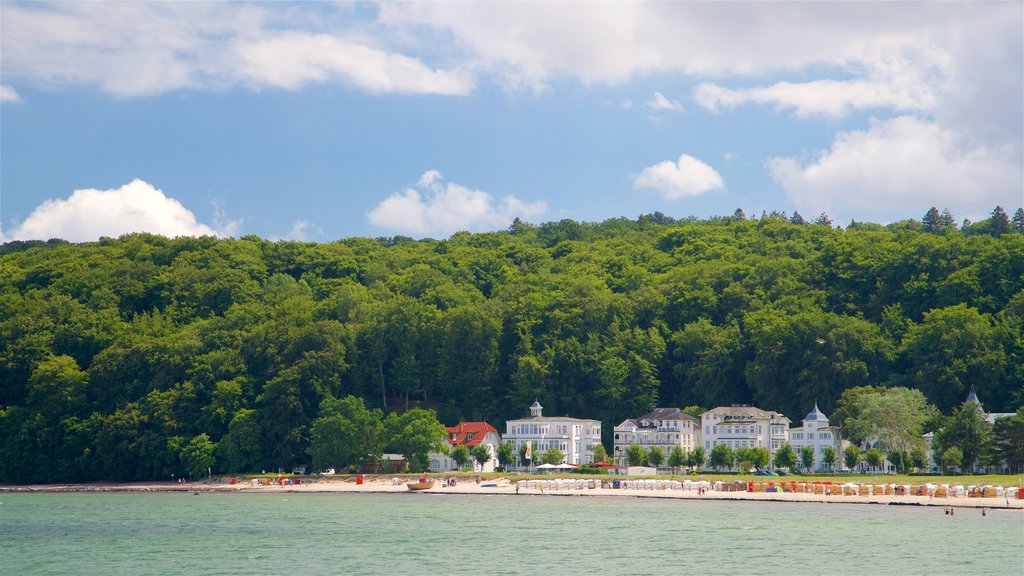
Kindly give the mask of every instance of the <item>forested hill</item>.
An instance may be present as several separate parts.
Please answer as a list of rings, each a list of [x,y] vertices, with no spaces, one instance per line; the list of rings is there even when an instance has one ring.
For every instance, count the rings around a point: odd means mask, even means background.
[[[517,221],[507,232],[459,233],[444,241],[354,238],[323,244],[243,239],[167,238],[142,234],[84,244],[15,242],[0,247],[0,478],[14,481],[167,477],[174,448],[203,433],[217,443],[243,414],[255,443],[257,469],[307,462],[308,430],[325,398],[353,394],[386,411],[433,407],[444,424],[483,419],[503,429],[504,419],[522,416],[536,398],[547,414],[600,418],[607,440],[613,425],[657,406],[755,404],[799,420],[816,403],[828,414],[845,388],[869,384],[919,388],[944,414],[961,402],[972,384],[988,411],[1014,411],[1024,399],[1024,211],[1011,222],[1003,211],[962,230],[932,212],[925,219],[886,226],[853,223],[845,230],[779,215],[677,221],[660,214],[588,224],[565,220],[536,226]]]

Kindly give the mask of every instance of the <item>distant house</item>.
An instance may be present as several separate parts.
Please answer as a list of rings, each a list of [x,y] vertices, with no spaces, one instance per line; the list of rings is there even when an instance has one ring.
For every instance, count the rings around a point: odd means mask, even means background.
[[[842,468],[842,451],[841,440],[838,429],[830,426],[827,416],[821,412],[815,402],[813,410],[803,419],[802,426],[789,429],[789,440],[798,457],[802,446],[811,446],[814,450],[814,468],[819,471],[825,471],[826,467],[823,461],[822,449],[826,446],[832,446],[836,451],[837,457],[835,466],[837,470]]]
[[[553,447],[563,452],[565,463],[576,465],[593,463],[593,448],[601,442],[601,422],[597,420],[572,418],[567,416],[557,417],[546,417],[542,415],[543,408],[536,400],[530,407],[530,417],[507,421],[504,440],[512,443],[517,455],[521,447],[529,445],[533,460],[519,462],[520,467],[525,468],[538,463],[542,454]]]
[[[405,472],[408,468],[408,462],[402,454],[392,454],[384,453],[377,462],[368,462],[363,464],[358,467],[359,474],[383,474],[400,473]]]
[[[676,408],[655,408],[650,412],[640,417],[626,420],[613,429],[613,459],[617,465],[628,465],[626,448],[634,443],[649,451],[653,445],[662,448],[666,461],[673,447],[679,446],[686,454],[700,444],[700,421]]]
[[[471,460],[468,465],[483,472],[492,472],[498,467],[497,453],[501,440],[497,430],[491,425],[485,422],[460,422],[459,424],[446,428],[448,435],[446,442],[449,452],[456,446],[463,445],[467,447],[471,454]],[[430,472],[444,472],[458,469],[457,463],[448,455],[436,452],[430,452]],[[477,461],[472,456],[472,452],[480,443],[489,446],[491,456],[481,469]]]

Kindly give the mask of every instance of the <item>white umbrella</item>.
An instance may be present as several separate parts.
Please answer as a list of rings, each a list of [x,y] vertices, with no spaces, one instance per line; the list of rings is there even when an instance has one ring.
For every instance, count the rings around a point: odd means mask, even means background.
[[[554,466],[554,468],[562,470],[570,470],[575,468],[575,466],[567,463],[563,463],[556,466]]]
[[[545,463],[547,464],[542,464],[537,466],[536,468],[539,469],[548,470],[557,468],[559,467],[553,464],[549,464]]]

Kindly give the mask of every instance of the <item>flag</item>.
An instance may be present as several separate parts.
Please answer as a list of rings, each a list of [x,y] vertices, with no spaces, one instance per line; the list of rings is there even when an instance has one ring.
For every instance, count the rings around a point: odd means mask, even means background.
[[[526,444],[525,455],[525,459],[530,460],[532,460],[532,455],[531,442],[528,441]]]

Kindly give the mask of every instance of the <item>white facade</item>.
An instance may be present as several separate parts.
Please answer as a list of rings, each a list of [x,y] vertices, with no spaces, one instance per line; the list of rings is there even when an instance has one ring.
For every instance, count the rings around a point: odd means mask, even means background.
[[[828,418],[820,411],[815,403],[813,410],[803,419],[801,427],[790,428],[788,432],[789,436],[789,441],[795,452],[799,463],[800,450],[804,446],[812,446],[815,454],[813,468],[817,471],[826,471],[822,451],[825,446],[832,446],[836,451],[836,462],[834,467],[841,470],[843,456],[841,448],[841,439],[837,430],[829,425]]]
[[[497,454],[501,441],[496,429],[484,422],[464,422],[452,427],[445,427],[449,435],[445,442],[450,454],[444,454],[437,452],[430,452],[428,456],[430,460],[430,472],[437,472],[453,471],[458,469],[458,464],[450,456],[451,450],[458,445],[465,445],[470,451],[470,461],[466,466],[481,472],[494,472],[498,466]],[[490,458],[481,467],[473,456],[473,451],[480,443],[489,446]]]
[[[788,440],[788,431],[790,420],[782,414],[744,405],[734,405],[730,407],[720,407],[704,412],[701,416],[701,433],[705,451],[709,455],[714,446],[724,443],[733,449],[743,446],[754,448],[768,448],[771,462],[782,443]]]
[[[686,454],[700,444],[700,421],[676,408],[654,408],[651,412],[639,418],[626,420],[614,428],[613,439],[613,455],[614,463],[620,465],[629,465],[625,449],[634,442],[649,451],[652,446],[659,446],[664,453],[666,461],[674,446],[679,446]]]
[[[503,439],[513,444],[517,459],[521,447],[529,442],[533,458],[531,462],[520,462],[519,466],[524,467],[538,462],[542,454],[551,448],[557,448],[564,454],[566,463],[577,465],[593,463],[593,448],[601,442],[601,422],[597,420],[581,419],[566,417],[543,417],[542,412],[543,408],[536,400],[530,408],[531,416],[527,418],[506,421],[507,429]]]

